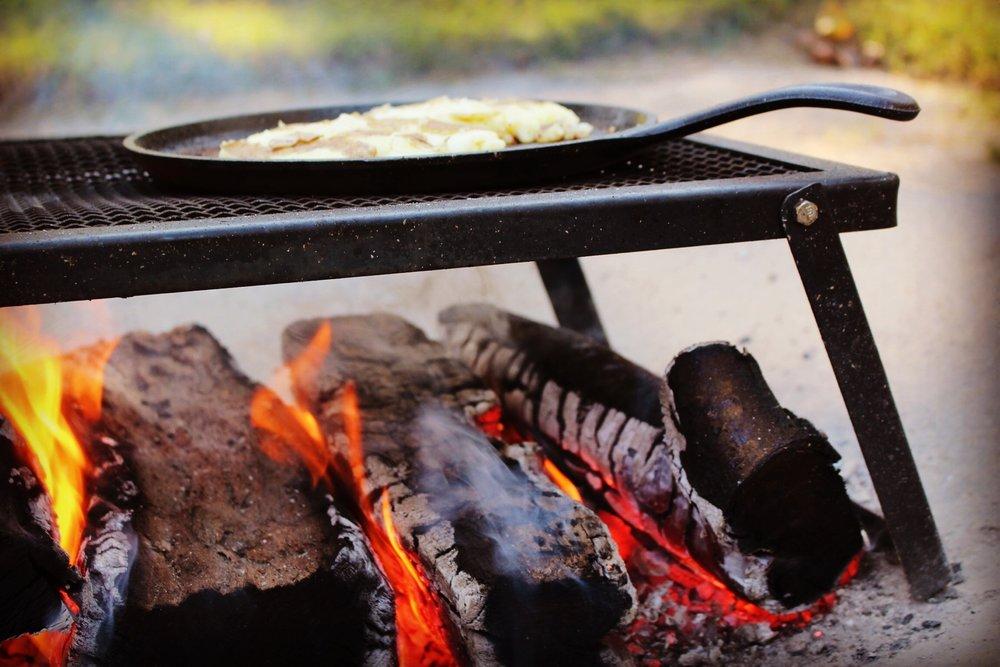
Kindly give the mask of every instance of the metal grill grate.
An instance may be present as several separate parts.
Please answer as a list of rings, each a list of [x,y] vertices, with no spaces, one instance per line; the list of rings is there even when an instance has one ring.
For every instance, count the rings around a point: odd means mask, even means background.
[[[631,160],[602,171],[563,182],[543,186],[501,190],[431,194],[375,196],[213,197],[163,192],[156,187],[122,147],[118,136],[53,140],[0,142],[0,233],[112,226],[138,223],[232,217],[466,199],[490,196],[554,192],[793,173],[811,169],[686,140],[667,142]]]

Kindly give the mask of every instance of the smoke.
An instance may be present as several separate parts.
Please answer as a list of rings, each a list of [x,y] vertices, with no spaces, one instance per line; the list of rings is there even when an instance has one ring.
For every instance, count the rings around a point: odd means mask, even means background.
[[[456,566],[484,585],[484,631],[488,632],[501,664],[587,664],[605,632],[630,617],[634,606],[634,591],[616,551],[602,553],[597,544],[611,544],[598,518],[511,459],[499,456],[488,438],[459,413],[424,407],[415,418],[412,431],[416,446],[413,453],[420,493],[426,494],[431,507],[454,528]]]
[[[425,406],[416,416],[412,431],[416,443],[415,456],[420,490],[428,495],[432,508],[456,527],[456,542],[492,563],[494,571],[513,576],[522,576],[538,564],[538,554],[544,545],[529,550],[523,549],[523,539],[535,540],[538,535],[556,539],[556,517],[552,510],[541,505],[538,490],[517,465],[500,457],[487,438],[460,415],[438,408]],[[545,498],[568,503],[568,498]]]

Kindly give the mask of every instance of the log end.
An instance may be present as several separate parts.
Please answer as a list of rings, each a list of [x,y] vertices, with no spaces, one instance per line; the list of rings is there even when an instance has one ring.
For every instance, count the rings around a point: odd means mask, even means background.
[[[726,343],[712,343],[692,347],[677,356],[666,372],[664,403],[668,419],[672,419],[685,440],[681,457],[688,477],[698,494],[721,509],[742,551],[773,556],[766,575],[771,595],[788,607],[812,601],[832,587],[842,571],[862,546],[860,531],[843,481],[833,464],[840,458],[822,433],[806,420],[794,415],[779,404],[753,357]]]

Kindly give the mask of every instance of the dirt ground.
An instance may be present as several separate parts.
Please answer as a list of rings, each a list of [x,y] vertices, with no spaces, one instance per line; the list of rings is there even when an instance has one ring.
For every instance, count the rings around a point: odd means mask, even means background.
[[[715,131],[720,135],[899,173],[902,181],[897,229],[845,236],[844,241],[950,560],[960,563],[963,580],[948,599],[929,604],[910,603],[899,570],[879,561],[874,573],[846,591],[844,607],[820,623],[821,639],[805,633],[760,650],[748,660],[775,663],[989,664],[1000,654],[1000,582],[996,556],[1000,543],[1000,420],[998,416],[998,228],[1000,166],[988,159],[989,126],[969,107],[973,100],[959,87],[913,80],[876,71],[837,71],[807,64],[785,46],[738,45],[717,52],[694,55],[660,53],[475,78],[423,81],[388,90],[348,91],[314,88],[295,95],[265,90],[254,95],[152,108],[135,103],[86,115],[56,114],[16,118],[0,129],[6,135],[122,131],[149,124],[248,110],[392,97],[420,97],[430,94],[519,95],[631,105],[669,116],[760,89],[796,82],[846,80],[899,87],[918,99],[925,110],[914,123],[900,124],[834,111],[786,111],[738,122]],[[679,349],[700,340],[727,339],[744,345],[756,356],[782,402],[827,432],[844,457],[843,468],[853,495],[864,502],[875,503],[845,410],[786,246],[773,242],[589,258],[583,263],[613,345],[626,355],[659,372]],[[532,265],[506,266],[111,300],[98,305],[64,304],[45,307],[46,322],[67,341],[83,342],[105,321],[115,331],[143,328],[161,330],[190,320],[209,326],[250,374],[266,380],[278,363],[280,329],[292,320],[315,315],[380,310],[398,313],[435,332],[435,312],[458,301],[485,300],[547,322],[554,317]]]

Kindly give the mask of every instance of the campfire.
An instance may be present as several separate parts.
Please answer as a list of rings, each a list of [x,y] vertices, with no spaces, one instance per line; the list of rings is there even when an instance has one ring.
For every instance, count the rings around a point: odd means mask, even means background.
[[[779,405],[752,356],[722,343],[696,346],[680,353],[661,378],[638,367],[591,339],[484,306],[457,306],[442,313],[443,343],[392,314],[344,316],[293,323],[282,336],[285,365],[266,386],[248,379],[210,332],[193,325],[161,334],[134,333],[76,350],[62,350],[44,338],[28,310],[0,321],[0,469],[2,476],[0,663],[40,665],[319,661],[374,665],[543,664],[660,664],[693,654],[720,639],[735,646],[772,640],[835,608],[837,589],[858,571],[867,537],[835,466],[837,455],[819,430]]]

